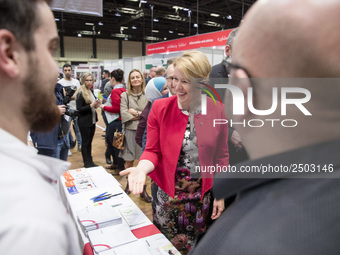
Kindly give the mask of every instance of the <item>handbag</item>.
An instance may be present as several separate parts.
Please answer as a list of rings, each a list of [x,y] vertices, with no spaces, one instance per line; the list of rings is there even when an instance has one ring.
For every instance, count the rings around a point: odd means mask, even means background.
[[[120,150],[123,150],[124,148],[124,137],[125,137],[124,133],[117,130],[114,133],[114,135],[112,145],[116,148]]]

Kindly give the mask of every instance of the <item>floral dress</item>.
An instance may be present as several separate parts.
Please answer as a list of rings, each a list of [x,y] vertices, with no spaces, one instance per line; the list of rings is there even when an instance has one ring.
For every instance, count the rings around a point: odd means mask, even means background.
[[[195,240],[198,235],[206,231],[207,222],[211,214],[210,210],[211,192],[207,192],[201,202],[201,195],[202,181],[200,173],[195,171],[195,165],[199,165],[198,158],[197,139],[195,129],[190,127],[190,119],[187,125],[177,166],[175,176],[175,197],[173,199],[158,187],[156,183],[152,182],[152,206],[154,223],[158,228],[171,242],[179,251],[189,251]]]

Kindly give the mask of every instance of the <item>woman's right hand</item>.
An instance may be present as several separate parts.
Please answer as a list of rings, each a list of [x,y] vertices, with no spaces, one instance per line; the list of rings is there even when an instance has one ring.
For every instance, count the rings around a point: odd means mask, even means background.
[[[145,184],[146,180],[146,172],[141,169],[137,167],[132,167],[125,170],[124,170],[119,173],[121,176],[128,175],[129,188],[134,195],[139,194],[143,192],[143,188]]]

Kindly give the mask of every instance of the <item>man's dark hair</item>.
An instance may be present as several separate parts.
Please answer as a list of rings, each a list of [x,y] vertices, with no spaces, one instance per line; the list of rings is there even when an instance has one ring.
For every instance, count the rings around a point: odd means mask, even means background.
[[[173,64],[176,59],[176,57],[171,58],[167,59],[167,67],[172,64]]]
[[[109,76],[107,77],[110,77],[110,72],[107,70],[103,70],[103,73],[105,73]]]
[[[72,71],[72,66],[69,64],[67,63],[63,65],[63,71],[64,69],[64,68],[69,67],[70,67]]]
[[[124,71],[120,69],[116,69],[111,72],[111,77],[114,77],[117,82],[121,82],[121,84],[124,78]]]
[[[40,2],[46,2],[49,6],[52,0],[0,0],[0,29],[5,29],[13,33],[16,38],[23,46],[27,51],[31,51],[35,49],[34,36],[36,30],[40,27],[41,23],[40,17],[38,15],[40,14],[36,11],[37,9],[37,4]]]

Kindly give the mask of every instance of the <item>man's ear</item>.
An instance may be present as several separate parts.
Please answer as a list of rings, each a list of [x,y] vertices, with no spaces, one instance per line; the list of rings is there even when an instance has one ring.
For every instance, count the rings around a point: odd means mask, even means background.
[[[225,48],[225,53],[226,57],[230,57],[231,55],[231,47],[228,45],[226,45]]]
[[[0,29],[0,70],[4,73],[6,73],[9,77],[14,78],[18,76],[19,74],[19,67],[18,63],[17,58],[19,54],[17,51],[18,44],[14,35],[9,31],[5,29]]]

